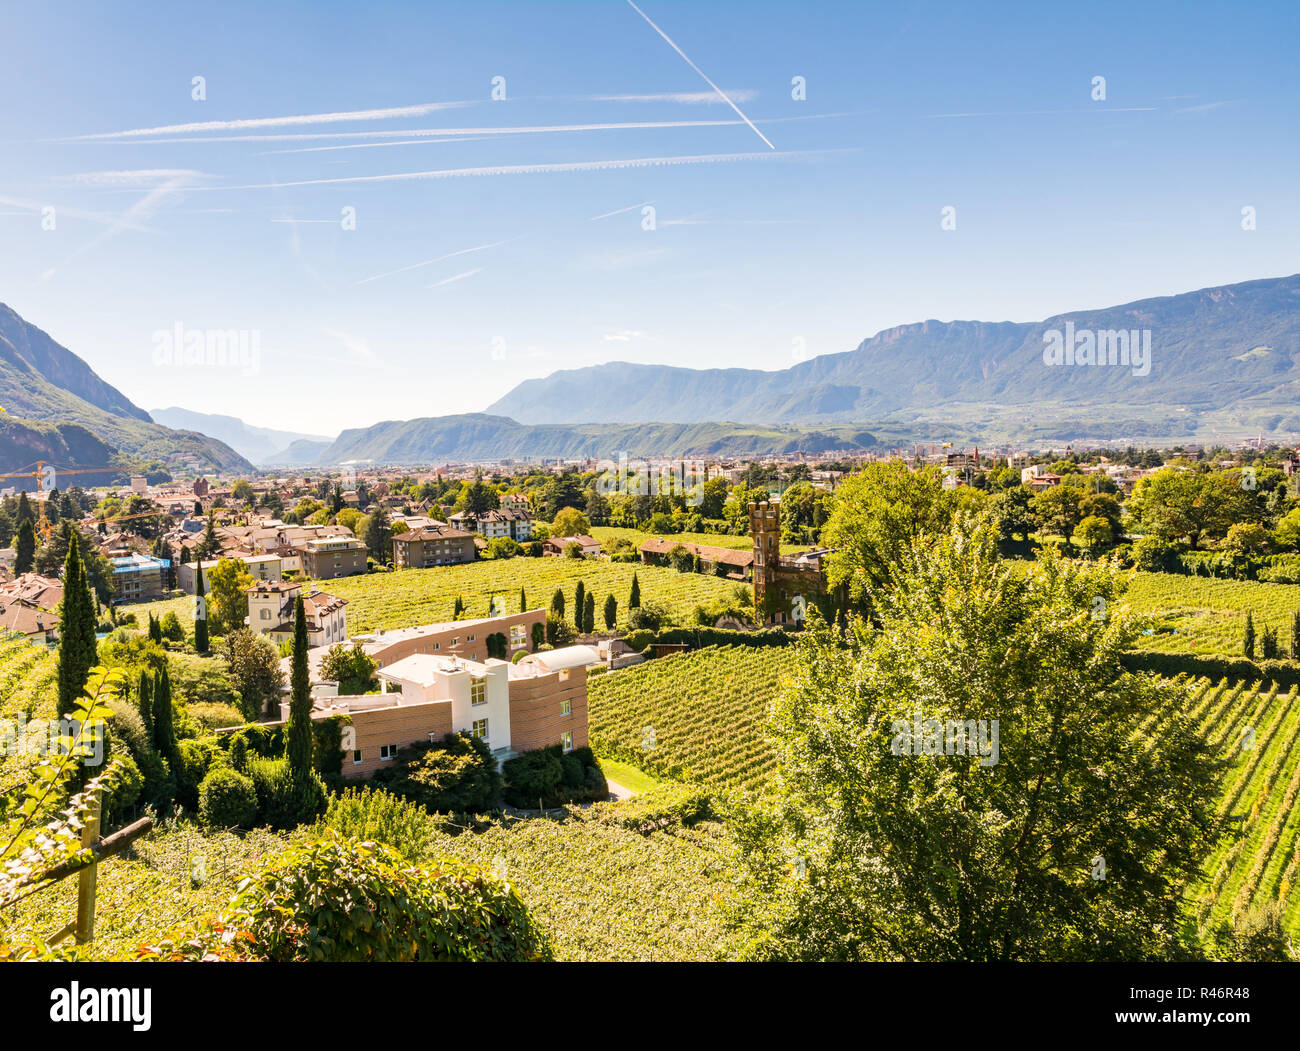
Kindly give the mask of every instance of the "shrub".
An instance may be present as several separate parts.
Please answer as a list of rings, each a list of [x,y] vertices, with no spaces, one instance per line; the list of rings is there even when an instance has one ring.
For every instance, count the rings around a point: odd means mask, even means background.
[[[712,815],[711,797],[708,790],[697,785],[681,784],[663,784],[630,800],[600,804],[595,809],[594,818],[603,823],[630,829],[644,835],[672,825],[689,826]]]
[[[547,613],[545,632],[547,642],[554,646],[562,646],[573,642],[576,637],[574,626],[561,615],[552,610]]]
[[[630,630],[647,629],[653,631],[657,631],[669,623],[671,614],[667,607],[656,603],[651,603],[643,606],[637,606],[629,610],[628,619],[628,626]]]
[[[219,766],[209,772],[200,785],[198,809],[201,822],[211,828],[251,828],[256,819],[258,810],[258,797],[252,779],[229,767]]]
[[[551,950],[516,891],[484,870],[451,861],[420,868],[409,866],[389,847],[346,840],[332,833],[328,837],[288,851],[242,885],[232,902],[193,939],[184,943],[167,942],[142,949],[140,955],[155,959],[248,959],[275,962],[529,961],[551,959]]]
[[[350,788],[331,798],[326,813],[319,824],[321,829],[332,829],[347,838],[384,843],[410,861],[418,861],[424,856],[432,837],[432,824],[426,809],[379,787],[368,785],[360,788]]]
[[[439,742],[420,742],[399,750],[396,762],[376,773],[373,779],[395,793],[432,811],[483,811],[495,807],[501,792],[501,779],[489,748],[483,740],[462,733],[448,735]]]
[[[336,776],[341,774],[343,761],[343,726],[352,724],[350,716],[338,714],[323,719],[311,721],[314,738],[314,762],[316,770],[324,776]]]
[[[316,820],[326,809],[326,792],[319,776],[314,773],[300,780],[294,780],[287,759],[250,759],[248,772],[256,790],[258,809],[258,822],[276,829],[285,830]]]
[[[549,808],[569,803],[602,800],[608,798],[608,785],[590,749],[584,747],[564,753],[558,744],[529,752],[506,761],[502,766],[505,780],[504,796],[509,805],[524,808],[537,806],[538,802]]]
[[[131,701],[124,699],[112,699],[108,705],[112,712],[107,721],[110,741],[123,744],[132,756],[138,758],[151,750],[152,746],[138,710]]]
[[[199,803],[199,789],[210,768],[214,756],[220,751],[215,742],[188,739],[178,743],[180,761],[179,768],[175,771],[177,784],[176,798],[184,806],[192,810],[197,808]]]
[[[188,705],[189,714],[200,727],[207,730],[243,725],[245,721],[244,715],[239,709],[227,704],[215,703],[200,703]]]
[[[131,756],[117,756],[114,760],[114,765],[111,788],[103,806],[111,818],[119,817],[138,802],[142,794],[144,786],[144,778],[138,765]]]

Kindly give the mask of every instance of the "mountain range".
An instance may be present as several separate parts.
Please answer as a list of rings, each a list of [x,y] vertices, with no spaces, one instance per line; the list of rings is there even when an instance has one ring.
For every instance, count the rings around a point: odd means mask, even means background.
[[[201,432],[223,442],[249,461],[260,465],[309,463],[332,442],[333,437],[306,434],[253,426],[233,416],[197,412],[177,407],[148,410],[153,421],[172,428]]]
[[[83,360],[5,305],[0,303],[0,472],[23,469],[41,459],[66,468],[106,467],[110,470],[80,479],[89,484],[99,484],[153,462],[178,466],[194,464],[205,470],[250,471],[249,461],[217,439],[193,430],[175,430],[160,425],[121,392],[101,379]]]
[[[1300,430],[1300,275],[1290,275],[1059,315],[1037,322],[925,321],[881,331],[849,351],[815,357],[782,370],[696,369],[618,362],[559,372],[523,382],[484,410],[530,424],[697,422],[722,419],[808,426],[855,422],[871,424],[902,421],[917,410],[964,407],[957,415],[984,415],[989,407],[1004,410],[1053,408],[1115,420],[1150,419],[1155,411],[1175,420],[1182,412],[1259,417],[1273,429]],[[1149,372],[1138,376],[1133,368],[1045,364],[1045,335],[1064,331],[1068,322],[1076,332],[1148,331],[1151,345]]]

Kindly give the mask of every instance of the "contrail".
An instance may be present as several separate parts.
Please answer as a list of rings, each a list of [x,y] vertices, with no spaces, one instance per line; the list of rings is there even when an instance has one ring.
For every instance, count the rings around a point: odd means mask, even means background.
[[[772,151],[776,148],[725,93],[690,59],[666,33],[661,29],[631,0],[626,1],[691,67],[718,94],[765,143]]]
[[[370,277],[357,282],[358,285],[364,284],[426,266],[455,257],[500,246],[513,238],[477,246],[448,253],[435,258],[406,266]]]
[[[400,107],[303,115],[204,122],[140,128],[108,133],[97,133],[73,137],[65,141],[102,140],[139,137],[158,134],[173,134],[203,131],[228,130],[281,126],[303,125],[398,118],[424,115],[439,110],[473,105],[469,102],[439,102]]]
[[[454,275],[433,283],[428,286],[430,288],[437,288],[475,275],[483,271],[485,267],[480,267]]]

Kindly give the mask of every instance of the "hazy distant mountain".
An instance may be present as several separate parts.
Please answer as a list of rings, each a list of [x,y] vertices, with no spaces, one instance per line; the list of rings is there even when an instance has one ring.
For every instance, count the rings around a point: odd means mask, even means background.
[[[195,462],[203,469],[250,470],[251,464],[228,446],[205,435],[170,429],[153,422],[147,413],[101,379],[84,361],[0,303],[0,462],[0,470],[12,471],[44,458],[64,467],[110,466],[125,469],[152,461],[179,466]],[[90,476],[81,480],[102,484],[108,477]]]
[[[288,447],[299,441],[316,442],[322,449],[333,440],[331,436],[316,435],[252,426],[233,416],[197,412],[177,407],[149,410],[153,420],[170,427],[200,432],[223,442],[255,464],[289,462],[281,457]]]
[[[870,448],[878,443],[873,433],[847,427],[828,432],[725,423],[632,425],[526,426],[508,418],[483,414],[471,414],[380,423],[368,428],[347,430],[315,460],[320,467],[363,461],[394,464],[557,457],[613,457],[624,451],[631,457],[711,455],[724,456],[764,453],[820,452],[829,450]]]
[[[959,404],[1034,409],[1045,404],[1102,411],[1224,413],[1257,419],[1262,410],[1274,409],[1295,428],[1300,421],[1300,274],[1206,289],[1098,310],[1082,310],[1031,323],[932,320],[882,331],[849,352],[820,356],[779,371],[732,369],[700,370],[619,362],[554,373],[546,378],[524,381],[486,410],[530,424],[684,422],[724,419],[814,425],[854,421],[878,421],[893,414]],[[1150,373],[1136,376],[1131,366],[1046,365],[1044,334],[1051,330],[1063,332],[1068,321],[1077,333],[1150,330]]]
[[[279,450],[267,457],[262,463],[272,466],[308,466],[315,463],[318,459],[331,444],[331,440],[298,439],[285,448]]]

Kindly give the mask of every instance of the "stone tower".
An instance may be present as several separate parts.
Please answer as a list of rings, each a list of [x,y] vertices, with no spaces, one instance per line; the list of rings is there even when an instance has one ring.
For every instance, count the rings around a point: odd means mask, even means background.
[[[763,501],[758,503],[750,502],[748,507],[754,559],[753,570],[753,585],[757,619],[760,624],[766,623],[771,614],[770,604],[774,597],[773,590],[780,558],[780,503]]]

